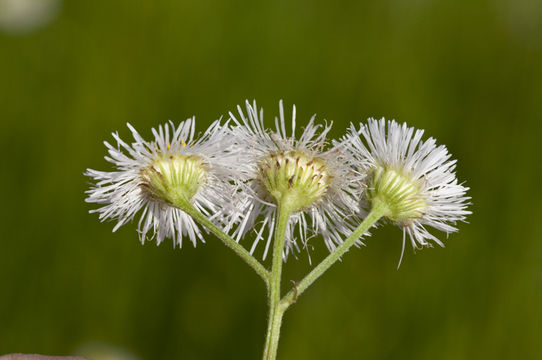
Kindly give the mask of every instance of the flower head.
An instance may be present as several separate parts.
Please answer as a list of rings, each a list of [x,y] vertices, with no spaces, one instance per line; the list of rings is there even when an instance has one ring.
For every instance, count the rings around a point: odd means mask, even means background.
[[[284,259],[293,248],[299,250],[299,245],[294,239],[298,235],[304,245],[314,234],[321,234],[330,251],[342,242],[343,235],[349,235],[353,227],[348,219],[360,210],[354,197],[362,178],[350,168],[351,158],[336,146],[326,149],[327,145],[326,137],[331,128],[331,124],[317,125],[312,118],[298,139],[295,135],[296,125],[296,107],[292,108],[291,135],[287,134],[282,100],[279,107],[281,117],[275,118],[275,131],[266,131],[263,122],[263,109],[258,109],[255,102],[251,104],[246,101],[246,114],[238,105],[239,121],[233,113],[229,115],[236,125],[232,129],[234,136],[240,147],[244,149],[246,158],[238,170],[243,174],[245,181],[237,201],[238,211],[236,215],[239,225],[234,232],[238,239],[249,230],[255,228],[256,238],[251,249],[252,254],[259,242],[265,238],[264,233],[267,228],[267,239],[263,257],[266,257],[273,233],[277,208],[279,204],[286,206],[292,213],[287,226]]]
[[[124,142],[117,133],[113,133],[117,147],[105,142],[109,155],[104,158],[116,167],[115,171],[107,172],[88,169],[85,174],[97,182],[88,192],[87,202],[105,205],[90,212],[99,212],[101,220],[114,219],[119,220],[113,231],[134,218],[136,214],[143,210],[137,227],[143,243],[150,231],[158,244],[166,237],[172,238],[175,244],[181,246],[183,236],[187,236],[195,246],[197,238],[203,239],[200,231],[193,219],[175,205],[184,201],[189,202],[206,215],[217,221],[223,220],[214,216],[220,209],[227,208],[233,191],[230,181],[234,176],[233,166],[234,160],[226,142],[226,128],[220,125],[219,121],[214,122],[200,139],[194,139],[196,121],[192,118],[180,123],[176,128],[172,122],[151,130],[155,139],[150,142],[145,141],[131,125],[127,124],[132,133],[134,141],[131,145]]]
[[[376,206],[385,207],[385,217],[401,227],[409,235],[413,247],[424,246],[431,246],[430,239],[443,247],[442,242],[427,230],[426,225],[448,233],[457,231],[456,222],[465,220],[470,211],[466,210],[470,197],[465,196],[468,188],[458,183],[455,173],[456,160],[450,160],[451,156],[444,145],[437,146],[433,137],[423,142],[421,139],[424,131],[408,127],[405,123],[401,125],[394,121],[368,119],[368,125],[361,125],[359,133],[352,124],[349,134],[343,143],[358,160],[358,166],[366,175],[365,205],[369,209]],[[360,132],[365,142],[359,137]]]

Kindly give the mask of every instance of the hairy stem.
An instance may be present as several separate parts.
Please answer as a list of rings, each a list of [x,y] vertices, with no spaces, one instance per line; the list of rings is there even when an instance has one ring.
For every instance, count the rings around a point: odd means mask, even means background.
[[[280,300],[281,292],[281,279],[283,258],[286,230],[291,211],[288,205],[288,201],[281,201],[278,206],[274,234],[274,241],[271,276],[268,289],[269,307],[269,313],[267,335],[265,346],[263,360],[274,360],[276,356],[280,334],[280,330],[282,319],[285,309],[282,308]]]
[[[221,240],[225,245],[231,249],[245,261],[264,281],[269,288],[270,272],[257,260],[242,246],[239,244],[232,238],[215,225],[200,212],[188,201],[181,199],[176,199],[175,204],[176,206],[191,216],[199,223],[204,226],[213,234]]]
[[[355,242],[384,215],[389,211],[384,204],[375,203],[375,205],[364,220],[354,231],[335,251],[330,254],[307,275],[301,281],[297,283],[295,287],[287,293],[281,301],[281,307],[284,311],[297,300],[297,298],[340,258],[344,255]]]

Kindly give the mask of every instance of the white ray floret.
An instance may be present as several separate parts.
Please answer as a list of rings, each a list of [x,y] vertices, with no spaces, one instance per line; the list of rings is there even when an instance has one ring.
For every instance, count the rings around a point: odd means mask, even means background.
[[[195,119],[191,118],[180,123],[177,127],[171,122],[152,130],[155,140],[148,142],[128,123],[134,139],[132,144],[125,143],[116,132],[112,134],[117,143],[117,147],[105,142],[109,155],[104,158],[115,166],[115,171],[108,172],[88,169],[85,175],[93,178],[95,184],[88,192],[87,202],[103,204],[101,208],[90,211],[99,213],[100,220],[113,219],[118,221],[113,231],[131,220],[141,211],[138,227],[141,243],[154,237],[159,245],[165,238],[172,238],[175,245],[182,246],[182,237],[188,237],[195,247],[197,238],[203,240],[201,231],[191,217],[172,203],[181,198],[188,201],[201,212],[216,222],[223,220],[213,216],[221,209],[228,208],[232,194],[235,190],[233,186],[235,157],[229,150],[226,127],[215,121],[199,139],[195,139]]]
[[[400,226],[409,235],[413,248],[431,246],[431,240],[443,247],[442,242],[427,230],[427,225],[448,234],[457,231],[455,224],[459,221],[465,221],[466,216],[472,213],[467,210],[470,197],[465,195],[468,188],[458,183],[455,172],[456,160],[451,160],[451,156],[444,145],[437,146],[434,138],[422,141],[423,131],[392,121],[369,119],[367,125],[360,124],[359,132],[353,124],[349,133],[343,140],[343,144],[350,153],[358,159],[358,168],[366,174],[367,188],[365,198],[367,211],[378,202],[387,206],[388,211],[385,217]]]
[[[314,115],[300,136],[296,139],[296,109],[294,105],[292,112],[291,125],[286,123],[282,101],[279,105],[280,116],[275,118],[275,131],[266,131],[263,121],[263,109],[258,109],[255,101],[251,104],[246,101],[246,112],[238,105],[238,116],[230,112],[230,117],[236,125],[232,127],[233,135],[240,147],[244,149],[246,160],[238,167],[245,180],[242,190],[238,195],[236,203],[238,210],[236,214],[238,225],[233,234],[238,240],[250,230],[255,229],[256,238],[250,250],[252,254],[260,242],[265,241],[263,257],[267,255],[273,234],[277,209],[277,201],[285,194],[294,193],[295,205],[287,226],[285,248],[283,254],[284,260],[293,249],[300,250],[299,244],[295,239],[300,239],[303,246],[310,238],[318,234],[322,235],[329,250],[333,251],[354,228],[349,220],[360,210],[356,198],[362,178],[360,174],[353,171],[350,165],[353,158],[340,150],[338,146],[328,148],[326,138],[332,124],[315,124]],[[291,135],[287,134],[286,128],[291,128]]]

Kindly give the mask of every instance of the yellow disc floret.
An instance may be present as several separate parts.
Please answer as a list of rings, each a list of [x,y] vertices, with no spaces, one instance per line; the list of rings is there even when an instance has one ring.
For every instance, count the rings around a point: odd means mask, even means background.
[[[326,193],[330,180],[330,175],[325,164],[321,159],[309,156],[300,151],[291,151],[274,153],[262,159],[259,164],[262,184],[275,203],[283,202],[287,202],[292,211],[300,211],[310,206],[319,200]]]

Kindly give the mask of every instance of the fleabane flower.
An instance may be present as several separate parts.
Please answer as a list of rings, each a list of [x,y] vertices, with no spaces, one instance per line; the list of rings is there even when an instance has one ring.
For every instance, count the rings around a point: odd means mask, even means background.
[[[464,221],[466,216],[471,213],[467,208],[470,197],[465,196],[468,188],[458,183],[455,172],[456,160],[451,160],[451,156],[444,145],[437,146],[435,139],[430,138],[425,141],[421,140],[424,132],[393,121],[369,119],[367,125],[360,124],[360,131],[351,125],[349,134],[343,140],[343,144],[353,156],[358,159],[358,169],[366,174],[366,189],[364,199],[368,211],[377,206],[384,210],[384,217],[401,227],[410,238],[413,248],[432,246],[430,240],[442,246],[442,242],[427,230],[426,225],[448,233],[457,231],[455,224],[459,221]]]
[[[141,211],[138,227],[141,243],[148,239],[148,234],[160,244],[164,238],[172,238],[175,245],[182,246],[182,239],[187,236],[195,247],[197,238],[203,240],[201,231],[190,216],[178,207],[188,202],[216,223],[224,220],[214,215],[228,207],[232,194],[235,190],[233,186],[235,157],[229,150],[226,127],[215,121],[199,139],[195,139],[195,119],[191,118],[180,123],[177,127],[171,122],[152,130],[155,139],[147,143],[131,125],[127,124],[132,133],[134,140],[132,144],[125,143],[116,132],[112,134],[117,143],[116,147],[104,141],[109,155],[104,158],[117,169],[110,172],[88,169],[85,175],[94,179],[96,183],[88,192],[87,202],[103,204],[101,208],[90,211],[99,213],[100,220],[113,219],[118,221],[113,231],[131,220]]]
[[[254,252],[259,242],[266,241],[263,257],[266,257],[273,234],[277,209],[279,205],[286,207],[292,214],[287,225],[285,247],[283,254],[284,260],[293,249],[300,250],[299,243],[294,239],[299,238],[304,246],[313,235],[321,234],[328,249],[332,252],[342,241],[343,237],[349,235],[353,228],[350,219],[360,210],[355,195],[361,183],[361,175],[352,170],[350,165],[353,158],[343,152],[336,146],[328,148],[326,137],[331,128],[331,124],[320,125],[314,123],[314,115],[300,136],[296,139],[296,107],[293,107],[291,123],[291,135],[287,134],[282,100],[279,105],[280,116],[275,118],[275,131],[266,130],[263,123],[263,109],[258,109],[256,103],[251,104],[246,101],[246,113],[238,105],[238,117],[230,112],[230,117],[237,126],[232,126],[233,137],[244,153],[245,159],[238,168],[244,179],[242,190],[238,194],[236,202],[238,210],[236,213],[238,225],[233,234],[239,239],[248,231],[254,228],[256,237],[250,251]]]

